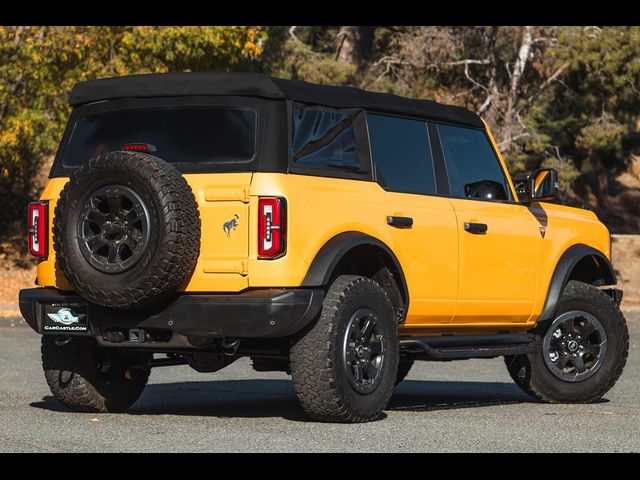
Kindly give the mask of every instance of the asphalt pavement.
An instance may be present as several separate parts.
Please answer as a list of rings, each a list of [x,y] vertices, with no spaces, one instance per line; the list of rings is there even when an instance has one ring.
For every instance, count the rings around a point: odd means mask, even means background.
[[[617,385],[598,403],[583,405],[548,405],[534,402],[513,384],[501,359],[460,361],[447,363],[419,362],[396,391],[380,420],[366,424],[347,425],[310,422],[299,406],[289,377],[283,373],[261,373],[253,371],[248,360],[243,359],[216,373],[200,374],[185,366],[156,368],[152,371],[149,384],[138,402],[125,414],[81,414],[68,411],[51,396],[41,369],[39,348],[40,338],[19,319],[0,319],[0,452],[325,452],[618,452],[640,452],[640,312],[627,312],[631,336],[629,361]]]

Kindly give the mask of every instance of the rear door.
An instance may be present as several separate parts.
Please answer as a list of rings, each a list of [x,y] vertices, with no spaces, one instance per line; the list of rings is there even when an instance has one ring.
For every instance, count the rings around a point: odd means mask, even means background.
[[[267,125],[267,121],[258,122],[267,107],[256,99],[213,97],[178,98],[122,99],[83,106],[74,113],[67,131],[63,149],[56,160],[56,169],[65,175],[98,154],[121,150],[136,150],[152,154],[172,164],[183,173],[197,199],[201,224],[201,240],[199,260],[189,281],[180,288],[189,292],[238,291],[248,287],[249,221],[249,200],[252,171],[256,169],[259,161],[259,125]]]
[[[187,291],[239,291],[248,287],[249,221],[249,196],[252,173],[225,173],[209,174],[186,174],[185,177],[196,196],[201,220],[201,240],[200,255],[193,275],[186,287]]]
[[[457,308],[454,319],[454,323],[493,324],[526,322],[532,315],[536,296],[538,243],[540,239],[538,219],[525,206],[514,202],[512,192],[500,162],[483,130],[441,124],[437,124],[438,139],[441,144],[449,179],[453,206],[457,220],[459,248],[459,282]]]
[[[410,327],[430,326],[450,323],[455,310],[458,277],[458,244],[456,218],[449,198],[436,196],[436,176],[434,170],[432,151],[425,121],[369,113],[367,117],[372,156],[375,164],[376,181],[386,190],[384,206],[379,213],[386,216],[388,232],[392,240],[392,248],[403,268],[410,295],[409,309],[405,326]],[[413,222],[410,228],[402,224],[407,221]]]

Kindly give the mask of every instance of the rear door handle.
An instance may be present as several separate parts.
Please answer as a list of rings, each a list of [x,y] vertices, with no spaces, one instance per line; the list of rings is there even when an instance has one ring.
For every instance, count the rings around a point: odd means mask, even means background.
[[[464,228],[467,232],[475,234],[484,234],[487,232],[488,228],[487,224],[481,223],[464,222]]]
[[[412,227],[413,223],[413,219],[410,217],[391,216],[387,216],[387,224],[399,228],[408,228]]]

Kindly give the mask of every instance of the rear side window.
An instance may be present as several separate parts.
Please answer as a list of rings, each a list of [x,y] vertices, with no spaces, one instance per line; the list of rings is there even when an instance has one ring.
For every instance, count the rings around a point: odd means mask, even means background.
[[[153,145],[156,150],[154,154],[170,163],[228,163],[249,162],[253,160],[256,154],[257,130],[257,112],[249,108],[215,106],[203,107],[184,107],[171,107],[117,110],[81,115],[77,120],[63,155],[63,164],[67,167],[79,166],[98,154],[120,150],[124,145],[142,143]]]
[[[499,161],[484,132],[475,129],[439,124],[437,128],[443,149],[452,195],[458,197],[474,198],[492,200],[510,200],[508,183]]]
[[[381,115],[368,114],[367,118],[372,155],[375,165],[377,182],[388,190],[407,193],[430,194],[435,194],[435,185],[433,164],[426,123],[421,121]]]
[[[325,167],[351,170],[356,172],[365,171],[358,155],[354,122],[355,116],[348,112],[318,108],[294,106],[293,111],[292,134],[292,151],[294,164],[301,166],[316,167]]]

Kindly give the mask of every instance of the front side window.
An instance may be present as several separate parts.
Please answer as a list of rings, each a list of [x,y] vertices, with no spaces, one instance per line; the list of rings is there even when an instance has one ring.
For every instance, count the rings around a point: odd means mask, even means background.
[[[377,181],[387,190],[407,193],[430,194],[435,194],[435,185],[433,164],[426,123],[422,121],[382,115],[368,114],[367,118],[372,155],[375,165]]]
[[[457,197],[493,200],[510,200],[509,185],[495,153],[484,132],[480,130],[448,125],[438,124],[437,128],[442,146],[451,189],[451,194]]]
[[[300,166],[342,169],[357,172],[365,172],[359,156],[354,125],[355,115],[347,112],[318,108],[294,106],[293,111],[292,134],[292,144],[293,164]]]
[[[153,146],[155,155],[170,163],[231,163],[250,162],[255,157],[257,136],[257,111],[247,108],[214,106],[204,107],[172,107],[127,109],[91,113],[79,116],[74,126],[63,156],[63,164],[67,167],[75,167],[102,153],[121,150],[123,146],[131,144],[148,144]]]

